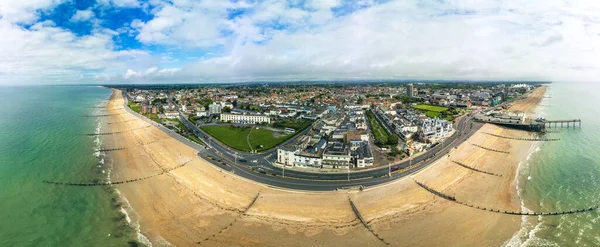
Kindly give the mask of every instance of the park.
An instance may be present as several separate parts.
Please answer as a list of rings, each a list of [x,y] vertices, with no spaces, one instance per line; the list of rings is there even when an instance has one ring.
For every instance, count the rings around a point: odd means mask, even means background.
[[[413,107],[415,109],[424,111],[426,116],[432,118],[438,117],[441,113],[448,110],[448,108],[439,106],[435,106],[431,105],[420,104]],[[451,120],[452,119],[451,116],[446,116],[441,119]]]
[[[237,150],[249,152],[258,151],[256,152],[267,150],[274,147],[292,137],[296,133],[288,133],[281,131],[273,131],[276,129],[270,128],[266,128],[262,126],[239,126],[226,124],[224,125],[214,125],[202,126],[201,129],[224,144]]]

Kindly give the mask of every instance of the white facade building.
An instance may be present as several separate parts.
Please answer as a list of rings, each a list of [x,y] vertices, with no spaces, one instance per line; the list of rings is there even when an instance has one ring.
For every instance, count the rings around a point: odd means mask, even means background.
[[[208,114],[213,115],[219,114],[221,113],[222,105],[216,102],[211,103],[209,106]]]
[[[425,139],[435,139],[445,137],[449,135],[453,129],[451,122],[445,120],[441,120],[437,118],[432,119],[426,119],[421,122],[420,126],[422,133],[422,137]]]
[[[179,115],[178,112],[174,111],[172,112],[165,112],[165,117],[169,119],[174,119],[178,118]]]
[[[278,151],[277,161],[280,165],[281,164],[288,166],[294,165],[295,157],[295,150],[291,150],[283,148],[279,148]]]
[[[248,115],[232,114],[222,113],[220,116],[220,120],[223,122],[228,122],[230,121],[234,123],[251,124],[265,123],[270,124],[270,117],[263,115]]]

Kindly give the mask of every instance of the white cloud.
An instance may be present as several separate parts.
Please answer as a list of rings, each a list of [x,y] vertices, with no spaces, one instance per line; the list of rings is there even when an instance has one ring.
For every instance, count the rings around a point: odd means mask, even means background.
[[[94,15],[93,11],[89,10],[79,10],[71,17],[70,21],[75,22],[87,21],[93,18],[94,16]]]
[[[112,39],[112,31],[99,29],[95,31],[90,35],[79,37],[68,31],[55,26],[53,22],[49,21],[38,23],[27,29],[4,20],[0,19],[0,33],[4,34],[0,42],[0,84],[27,84],[89,82],[96,73],[117,72],[121,71],[132,63],[137,63],[149,59],[149,54],[143,51],[131,50],[115,51]]]
[[[234,22],[233,30],[238,34],[245,34],[248,40],[269,40],[260,44],[238,41],[223,56],[200,60],[185,67],[178,75],[212,80],[294,79],[347,78],[506,79],[563,80],[593,79],[600,75],[600,70],[594,61],[600,56],[600,47],[594,44],[600,43],[600,12],[597,4],[580,6],[558,1],[545,1],[544,7],[537,8],[511,1],[502,3],[479,1],[461,1],[427,5],[420,2],[392,1],[387,3],[373,6],[349,15],[332,19],[325,18],[326,24],[315,26],[310,22],[294,22],[300,27],[271,32],[263,28],[257,28],[256,24],[280,16],[288,8],[275,8],[271,5],[254,11],[259,14],[244,16]],[[319,6],[327,10],[336,4]],[[317,11],[305,14],[313,18]]]
[[[133,8],[144,7],[142,6],[144,5],[137,0],[97,0],[97,3],[104,6],[111,6],[120,7]]]
[[[38,19],[40,14],[39,10],[46,10],[52,8],[65,1],[66,0],[2,0],[0,3],[0,18],[6,21],[17,23],[21,23],[30,24],[34,22]]]
[[[128,69],[122,77],[127,80],[134,79],[139,79],[139,78],[152,80],[155,79],[167,77],[171,76],[175,74],[181,70],[180,68],[172,68],[160,69],[157,67],[152,67],[150,68],[149,68],[144,71],[135,71],[131,69]]]
[[[135,20],[127,27],[112,31],[95,27],[91,35],[80,37],[49,22],[37,23],[40,11],[46,11],[58,3],[51,0],[0,0],[0,34],[0,80],[18,80],[25,77],[61,80],[65,78],[79,78],[82,73],[86,79],[104,82],[140,81],[183,82],[244,80],[346,79],[502,79],[569,80],[592,80],[600,77],[600,67],[597,63],[600,51],[600,2],[570,2],[557,0],[497,1],[464,0],[439,2],[397,0],[379,4],[371,0],[355,1],[292,1],[274,0],[233,2],[229,1],[157,0],[142,3],[131,0],[99,0],[101,6],[140,7],[154,16],[150,21]],[[112,39],[118,32],[133,35],[146,47],[160,47],[164,52],[137,51],[117,51]],[[174,57],[168,53],[174,51],[196,57]],[[27,30],[16,23],[35,24]],[[241,14],[228,18],[233,10]],[[344,14],[335,13],[341,9]]]

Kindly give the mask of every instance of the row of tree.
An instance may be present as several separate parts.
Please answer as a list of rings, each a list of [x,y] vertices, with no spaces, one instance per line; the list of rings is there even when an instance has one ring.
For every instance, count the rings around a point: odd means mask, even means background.
[[[398,144],[400,139],[398,135],[395,134],[391,134],[386,137],[381,135],[376,138],[376,142],[381,145],[396,145]]]

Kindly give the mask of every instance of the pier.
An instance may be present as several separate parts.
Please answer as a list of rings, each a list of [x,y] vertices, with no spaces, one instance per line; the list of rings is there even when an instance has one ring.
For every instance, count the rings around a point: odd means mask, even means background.
[[[562,120],[549,120],[541,119],[541,122],[544,126],[544,128],[581,128],[581,121],[580,119]]]
[[[533,119],[526,118],[523,113],[522,115],[511,113],[499,113],[496,112],[492,113],[478,114],[474,117],[474,121],[485,123],[490,123],[506,127],[525,130],[529,131],[544,132],[548,128],[581,128],[581,119],[552,120],[548,120],[543,118]]]

